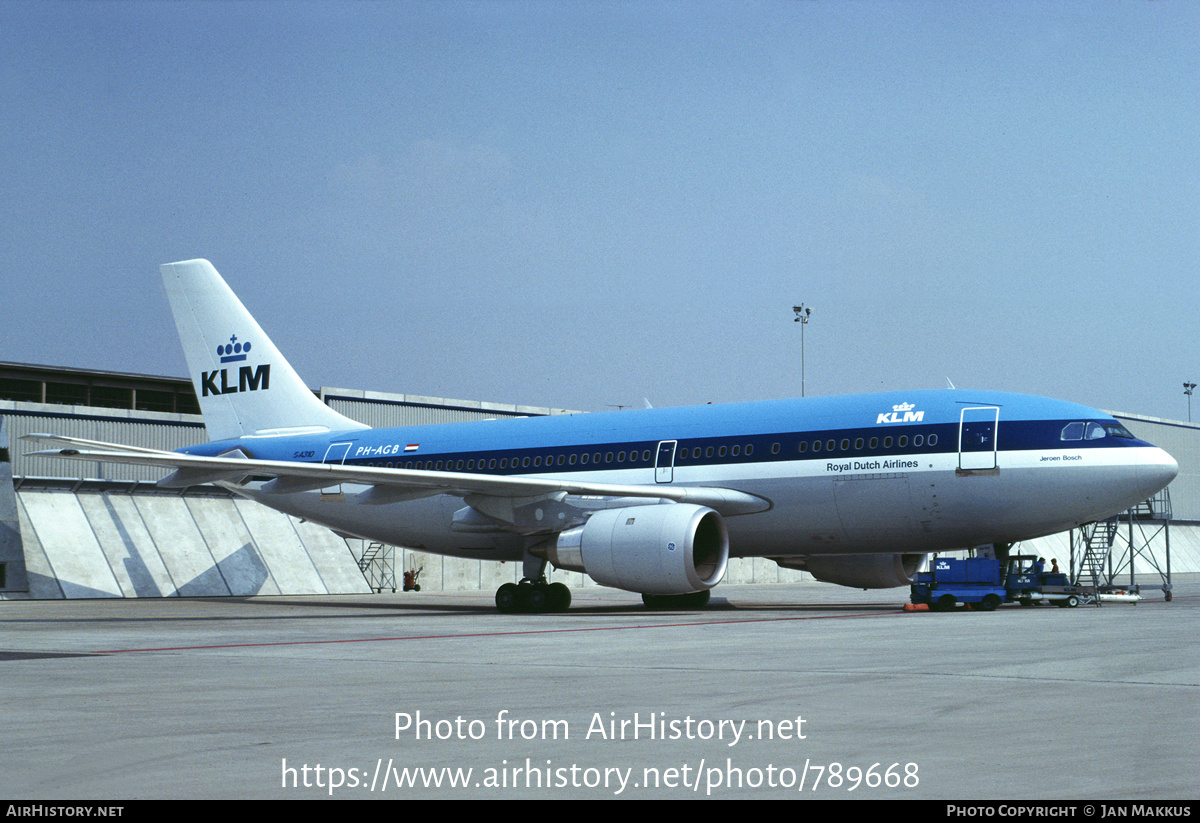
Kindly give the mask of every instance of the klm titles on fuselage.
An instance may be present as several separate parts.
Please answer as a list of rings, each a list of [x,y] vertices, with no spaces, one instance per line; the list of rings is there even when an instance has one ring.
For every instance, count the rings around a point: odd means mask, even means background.
[[[202,397],[251,391],[265,390],[269,389],[270,364],[262,364],[256,367],[242,366],[238,369],[236,383],[230,383],[229,370],[224,368],[201,373]],[[221,363],[245,361],[252,344],[239,342],[234,334],[227,345],[218,346],[216,351]]]
[[[920,462],[910,459],[887,459],[883,460],[875,460],[836,462],[828,462],[826,468],[827,472],[840,473],[918,468]]]
[[[915,405],[907,403],[892,406],[892,412],[878,414],[876,424],[895,423],[904,423],[923,422],[924,411],[913,411]]]

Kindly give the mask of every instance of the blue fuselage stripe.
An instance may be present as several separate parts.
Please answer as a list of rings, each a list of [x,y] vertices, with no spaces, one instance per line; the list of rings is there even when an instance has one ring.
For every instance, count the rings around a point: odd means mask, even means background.
[[[925,405],[920,423],[881,423],[893,396],[866,396],[878,399],[862,412],[863,398],[847,399],[835,415],[827,398],[817,416],[801,401],[780,401],[694,409],[637,411],[382,429],[236,442],[237,446],[262,459],[322,462],[329,453],[331,461],[352,465],[452,471],[474,471],[500,475],[598,471],[655,466],[662,440],[676,440],[673,467],[708,467],[758,463],[896,458],[959,452],[960,409],[999,408],[999,424],[993,428],[984,420],[982,439],[963,445],[963,451],[1007,452],[1148,446],[1145,442],[1128,437],[1107,436],[1092,440],[1062,440],[1065,426],[1076,421],[1116,422],[1110,417],[1087,407],[1013,395],[989,395],[992,406],[958,400],[948,404],[938,395],[939,409],[924,394],[914,393],[915,409]],[[194,454],[218,454],[232,446],[232,440],[186,449]],[[868,425],[844,427],[829,424],[839,417],[870,420]],[[805,417],[816,417],[811,428],[795,427]],[[1031,410],[1043,413],[1056,412],[1053,417],[1030,419]],[[329,449],[333,443],[349,444],[349,448]]]

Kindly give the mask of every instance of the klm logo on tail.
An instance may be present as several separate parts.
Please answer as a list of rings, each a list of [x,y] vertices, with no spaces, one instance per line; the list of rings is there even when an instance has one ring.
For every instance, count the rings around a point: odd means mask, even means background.
[[[242,366],[238,369],[236,382],[231,384],[229,369],[222,368],[201,374],[202,397],[269,389],[270,364],[263,364],[256,367]],[[237,336],[232,335],[229,344],[217,346],[216,353],[221,363],[245,362],[251,349],[251,343],[238,341]]]
[[[232,335],[230,339],[230,345],[217,346],[217,353],[222,363],[241,361],[245,361],[252,345],[248,342],[244,343],[238,341],[236,335]]]

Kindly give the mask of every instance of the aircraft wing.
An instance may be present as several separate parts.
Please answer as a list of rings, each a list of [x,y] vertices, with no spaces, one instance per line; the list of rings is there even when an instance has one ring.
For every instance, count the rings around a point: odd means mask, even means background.
[[[772,507],[771,501],[734,489],[664,485],[625,485],[547,478],[357,466],[251,459],[238,451],[215,457],[191,455],[46,434],[27,434],[21,439],[63,444],[67,447],[31,453],[69,459],[151,466],[174,471],[158,483],[165,488],[179,488],[206,483],[225,483],[241,485],[252,480],[269,480],[259,490],[266,493],[292,493],[348,484],[368,487],[356,498],[363,503],[385,503],[443,493],[464,497],[473,505],[481,498],[503,499],[524,504],[539,498],[577,496],[652,498],[706,506],[725,516],[765,511]]]

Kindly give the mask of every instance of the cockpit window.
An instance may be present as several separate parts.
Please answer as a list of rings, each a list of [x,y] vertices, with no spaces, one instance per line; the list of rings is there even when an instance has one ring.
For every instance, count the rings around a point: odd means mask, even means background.
[[[1115,421],[1107,421],[1103,422],[1070,422],[1063,429],[1059,439],[1063,441],[1086,440],[1096,440],[1111,436],[1128,439],[1135,439],[1133,435],[1121,424]]]
[[[1134,439],[1132,434],[1122,425],[1114,421],[1101,423],[1093,422],[1088,422],[1085,437],[1086,440],[1095,440],[1110,436],[1128,439]]]
[[[1073,422],[1066,425],[1062,431],[1060,437],[1061,440],[1066,441],[1083,440],[1085,425],[1083,422]]]

